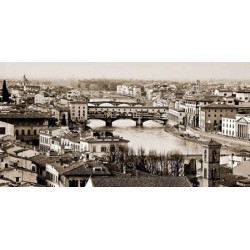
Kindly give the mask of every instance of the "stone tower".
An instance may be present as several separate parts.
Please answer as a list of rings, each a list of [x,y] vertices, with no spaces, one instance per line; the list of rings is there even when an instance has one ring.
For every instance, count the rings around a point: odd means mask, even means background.
[[[203,154],[202,161],[203,159],[202,178],[203,176],[202,186],[207,187],[218,187],[220,184],[220,152],[221,144],[212,139],[203,144]]]

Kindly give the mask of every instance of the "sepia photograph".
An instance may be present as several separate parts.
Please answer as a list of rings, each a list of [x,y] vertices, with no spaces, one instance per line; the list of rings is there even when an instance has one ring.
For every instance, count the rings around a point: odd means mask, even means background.
[[[0,187],[140,187],[246,187],[250,185],[250,63],[93,63],[0,63],[0,71],[2,86],[0,120],[1,152]]]
[[[0,198],[1,205],[0,249],[42,250],[47,249],[157,250],[202,249],[242,249],[248,246],[249,202],[249,190],[250,182],[250,67],[249,2],[244,0],[125,0],[35,0],[0,0],[0,25],[1,29],[0,52]]]

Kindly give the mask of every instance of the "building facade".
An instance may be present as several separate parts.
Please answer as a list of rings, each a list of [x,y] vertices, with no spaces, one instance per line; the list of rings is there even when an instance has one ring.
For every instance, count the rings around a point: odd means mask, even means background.
[[[222,117],[222,135],[228,136],[231,137],[236,137],[236,131],[235,133],[236,128],[235,121],[236,123],[236,118],[234,118]]]
[[[72,101],[77,99],[80,95],[80,91],[78,90],[71,90],[67,92],[67,100]]]
[[[14,125],[16,139],[19,140],[26,142],[29,144],[38,144],[39,142],[39,132],[40,130],[48,128],[49,121],[50,117],[51,116],[45,113],[35,112],[24,112],[22,113],[14,112],[12,113],[0,113],[0,121],[3,121],[11,124]]]
[[[243,117],[237,117],[235,124],[235,133],[237,138],[246,140],[250,140],[250,118],[249,116],[245,116]]]
[[[8,136],[13,136],[14,138],[14,125],[12,124],[0,121],[0,139],[4,137],[10,135]]]
[[[235,116],[239,108],[231,105],[223,104],[208,104],[210,105],[202,106],[200,107],[199,120],[199,127],[204,131],[208,132],[212,132],[221,131],[222,127],[222,117],[235,118]]]
[[[76,121],[81,122],[79,121],[85,122],[83,121],[87,121],[88,117],[88,100],[86,98],[79,101],[74,101],[70,102],[70,120],[75,122]]]

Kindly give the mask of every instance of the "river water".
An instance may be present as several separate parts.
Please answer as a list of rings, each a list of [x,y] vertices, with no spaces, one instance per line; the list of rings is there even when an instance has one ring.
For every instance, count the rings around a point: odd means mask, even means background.
[[[148,121],[143,124],[143,127],[136,127],[134,121],[130,120],[118,120],[112,123],[112,127],[105,127],[113,131],[114,135],[118,135],[130,141],[128,145],[132,147],[136,150],[140,147],[144,147],[147,153],[152,149],[158,152],[168,152],[172,150],[177,150],[183,154],[202,154],[202,145],[180,139],[176,137],[165,132],[163,125],[153,121]],[[105,126],[105,122],[100,120],[90,120],[88,126],[94,129],[97,129]]]

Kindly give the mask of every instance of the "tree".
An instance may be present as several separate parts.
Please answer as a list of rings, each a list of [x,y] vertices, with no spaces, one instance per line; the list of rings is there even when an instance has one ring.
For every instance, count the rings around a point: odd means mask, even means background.
[[[184,162],[184,158],[182,154],[180,152],[176,151],[172,151],[167,154],[167,159],[170,172],[171,175],[176,176],[182,176],[183,174]]]
[[[7,88],[5,79],[3,82],[2,91],[2,101],[5,102],[9,103],[10,101],[9,96],[10,98],[10,95]]]
[[[158,170],[158,166],[159,158],[157,153],[156,150],[150,150],[148,155],[147,158],[147,167],[148,171],[152,174],[156,174],[157,170]]]
[[[165,154],[164,153],[160,153],[159,156],[159,161],[160,175],[164,175],[165,176],[169,175],[168,165],[167,162],[167,158]]]
[[[125,168],[129,165],[127,163],[128,151],[128,147],[122,145],[116,144],[118,145],[110,144],[106,149],[106,158],[109,164],[112,164],[114,169],[117,171],[122,172],[124,168]]]
[[[147,170],[145,166],[146,166],[146,158],[145,149],[143,147],[139,147],[137,152],[137,156],[136,169],[146,172],[147,172]]]

